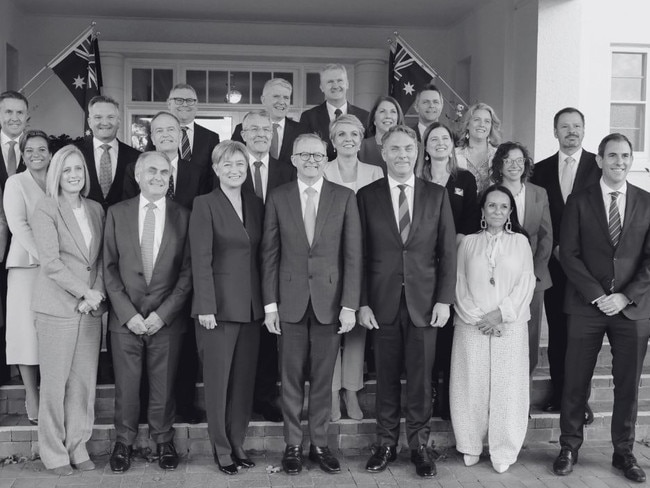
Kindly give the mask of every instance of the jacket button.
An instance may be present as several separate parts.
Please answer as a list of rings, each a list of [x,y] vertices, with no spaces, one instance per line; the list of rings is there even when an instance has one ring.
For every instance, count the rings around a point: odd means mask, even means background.
[[[90,267],[85,268],[88,270],[86,271],[91,271],[92,268]]]
[[[140,276],[143,276],[143,273],[142,272],[138,272],[139,277]]]
[[[314,277],[311,275],[309,275],[309,279],[312,279]]]

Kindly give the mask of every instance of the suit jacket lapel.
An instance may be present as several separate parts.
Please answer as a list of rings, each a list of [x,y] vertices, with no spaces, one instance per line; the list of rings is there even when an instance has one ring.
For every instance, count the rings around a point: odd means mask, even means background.
[[[634,213],[635,213],[638,201],[637,196],[637,192],[636,188],[628,183],[627,188],[625,216],[623,223],[622,230],[619,242],[624,239],[627,233],[628,228],[630,227],[630,223],[634,221]]]
[[[164,253],[171,239],[171,237],[174,232],[175,214],[175,210],[173,206],[169,205],[169,201],[167,201],[165,215],[165,224],[161,241],[161,243],[153,268],[154,273],[157,265]]]
[[[86,163],[90,179],[91,188],[99,188],[98,194],[104,201],[103,196],[99,182],[97,173],[94,152],[93,140],[91,136],[87,142],[87,159]]]
[[[302,215],[302,206],[300,193],[297,180],[292,186],[287,193],[287,202],[294,220],[294,223],[297,229],[303,229],[299,233],[303,238],[306,246],[309,247],[309,243],[307,237],[304,222]]]
[[[126,230],[129,238],[134,248],[134,255],[137,256],[137,262],[140,270],[143,270],[141,245],[139,235],[139,206],[140,196],[138,196],[129,201],[129,207],[125,209],[127,226]]]
[[[323,184],[318,204],[315,226],[314,238],[312,244],[312,248],[316,242],[317,242],[322,231],[334,199],[333,194],[333,187],[327,180],[323,180]]]
[[[595,219],[602,228],[602,229],[609,242],[609,228],[601,190],[600,185],[593,185],[589,191],[589,197],[592,209],[595,214],[596,219]]]
[[[536,208],[536,195],[530,185],[526,185],[525,190],[524,216],[524,219],[522,224],[529,234],[531,233],[529,225],[530,222],[537,219],[532,219],[532,215]]]
[[[98,213],[95,208],[92,208],[88,205],[84,205],[92,231],[91,248],[89,251],[89,262],[94,263],[97,259],[102,246],[101,237],[103,236],[102,229],[102,225],[103,223],[101,217]]]
[[[587,155],[585,150],[583,149],[579,163],[576,172],[575,180],[573,185],[572,192],[584,188],[585,184],[590,184],[588,179],[586,178],[587,166]]]
[[[323,132],[320,135],[323,140],[329,141],[329,131],[330,119],[326,104],[324,101],[321,105],[321,110],[319,110],[318,118],[318,122],[319,132]]]
[[[413,206],[411,220],[411,224],[408,237],[407,238],[406,245],[410,241],[421,221],[424,213],[424,208],[426,204],[424,192],[424,182],[416,177],[413,192],[414,190]]]
[[[89,251],[82,234],[78,223],[70,205],[63,197],[59,197],[58,202],[58,209],[64,223],[84,258],[89,262]]]
[[[396,220],[392,202],[392,198],[390,186],[387,177],[384,177],[384,184],[380,187],[378,189],[377,195],[380,207],[382,207],[382,215],[388,216],[389,226],[395,239],[401,244],[402,244],[401,238]]]

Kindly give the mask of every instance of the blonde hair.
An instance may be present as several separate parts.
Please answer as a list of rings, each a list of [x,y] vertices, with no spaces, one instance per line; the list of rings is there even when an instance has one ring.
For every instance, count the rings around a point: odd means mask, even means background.
[[[70,156],[75,155],[79,156],[83,164],[84,174],[84,185],[80,193],[82,196],[87,197],[90,190],[90,180],[86,162],[83,154],[74,144],[69,144],[58,150],[54,155],[49,166],[46,178],[46,195],[55,198],[61,194],[60,184],[64,163]]]

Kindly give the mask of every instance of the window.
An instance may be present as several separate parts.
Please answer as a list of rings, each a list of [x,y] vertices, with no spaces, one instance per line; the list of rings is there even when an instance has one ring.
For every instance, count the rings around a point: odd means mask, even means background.
[[[627,136],[631,141],[636,152],[645,152],[647,143],[646,130],[648,113],[647,108],[647,78],[648,74],[647,59],[647,52],[638,51],[636,52],[612,52],[612,61],[611,94],[610,117],[610,132],[619,132]]]
[[[133,68],[132,73],[132,101],[137,102],[163,102],[167,100],[167,97],[173,85],[173,69],[167,69]]]

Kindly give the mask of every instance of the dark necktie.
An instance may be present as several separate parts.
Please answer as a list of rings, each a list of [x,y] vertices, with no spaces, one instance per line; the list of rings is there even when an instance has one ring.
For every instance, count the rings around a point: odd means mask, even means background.
[[[141,243],[141,249],[143,268],[143,272],[146,284],[149,285],[153,273],[154,261],[153,254],[154,256],[155,219],[154,211],[157,207],[152,203],[148,203],[144,221]]]
[[[339,118],[338,117],[342,115],[342,111],[341,110],[337,108],[334,112],[335,116],[335,120]]]
[[[102,144],[100,148],[104,150],[100,157],[99,182],[104,198],[108,195],[112,182],[112,169],[110,153],[109,151],[111,147],[109,144]]]
[[[263,191],[260,166],[261,167],[263,163],[260,161],[255,161],[254,164],[255,169],[254,170],[254,187],[255,193],[259,198],[263,200]]]
[[[398,209],[399,225],[399,232],[403,243],[407,242],[411,222],[409,209],[406,195],[405,190],[407,187],[407,185],[401,184],[397,185],[400,191],[398,200],[398,204],[399,210]]]
[[[170,200],[174,200],[175,198],[174,182],[173,171],[170,174],[168,190],[167,189],[166,197],[170,199]]]
[[[189,140],[187,133],[188,129],[187,127],[182,127],[181,150],[181,159],[188,161],[190,160],[192,155],[191,148]]]
[[[609,232],[612,244],[615,248],[618,245],[622,228],[619,210],[617,202],[617,198],[620,192],[615,191],[610,193],[611,198],[610,202],[609,211]]]
[[[275,159],[279,159],[279,149],[280,151],[279,142],[279,131],[280,125],[276,123],[273,123],[273,134],[271,143],[270,152],[271,156]]]

